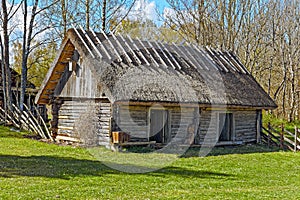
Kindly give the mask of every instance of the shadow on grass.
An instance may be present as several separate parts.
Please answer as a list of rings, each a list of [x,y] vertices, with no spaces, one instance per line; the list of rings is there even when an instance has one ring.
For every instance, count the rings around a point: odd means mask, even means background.
[[[38,177],[53,178],[65,179],[67,180],[73,177],[81,176],[85,177],[90,176],[102,176],[106,174],[125,174],[125,173],[112,169],[106,166],[99,161],[85,160],[78,159],[65,157],[41,156],[27,156],[29,157],[6,155],[0,155],[0,177],[7,178],[12,178],[20,176]],[[233,176],[228,174],[222,173],[198,170],[197,171],[179,167],[166,167],[150,173],[140,174],[127,174],[131,176],[142,175],[158,177],[165,177],[170,175],[186,177],[201,178],[209,178],[218,179]],[[138,166],[131,166],[134,167],[140,167]]]
[[[248,145],[233,146],[215,147],[211,150],[207,156],[217,156],[221,155],[238,154],[245,154],[256,153],[260,153],[277,152],[282,151],[280,148],[271,146],[271,147],[261,144],[246,144]],[[185,152],[186,153],[180,157],[199,157],[199,153],[200,149],[196,147],[191,147]]]

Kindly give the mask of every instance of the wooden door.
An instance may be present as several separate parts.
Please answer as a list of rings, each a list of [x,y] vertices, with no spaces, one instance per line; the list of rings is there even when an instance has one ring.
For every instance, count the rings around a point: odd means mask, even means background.
[[[150,141],[155,141],[158,143],[164,143],[168,142],[169,138],[168,127],[168,114],[167,110],[159,110],[151,109],[150,112],[150,132],[149,137]]]
[[[220,132],[219,141],[231,141],[233,138],[233,118],[232,113],[220,113],[219,116],[219,130]]]

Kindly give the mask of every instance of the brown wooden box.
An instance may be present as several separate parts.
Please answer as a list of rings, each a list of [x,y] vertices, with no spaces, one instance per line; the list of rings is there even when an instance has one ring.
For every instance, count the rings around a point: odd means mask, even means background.
[[[115,132],[112,132],[112,143],[117,144],[121,144],[129,141],[130,137],[130,135],[124,132],[120,132],[119,131]]]

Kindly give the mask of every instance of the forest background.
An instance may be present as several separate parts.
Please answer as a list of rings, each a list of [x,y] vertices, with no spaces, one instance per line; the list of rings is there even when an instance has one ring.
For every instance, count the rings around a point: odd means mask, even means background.
[[[277,117],[291,122],[299,120],[299,91],[300,28],[300,0],[294,0],[189,0],[165,0],[166,7],[162,9],[156,6],[154,2],[150,2],[146,0],[9,0],[11,1],[1,0],[0,20],[1,84],[4,90],[5,107],[10,111],[12,102],[11,81],[11,67],[21,74],[19,82],[21,90],[19,101],[19,106],[22,111],[27,82],[32,82],[38,87],[41,83],[55,56],[57,50],[66,32],[73,24],[97,31],[103,30],[108,33],[112,31],[116,33],[127,34],[134,38],[138,37],[149,40],[157,40],[182,44],[189,42],[204,46],[210,46],[218,49],[233,51],[239,56],[242,62],[270,96],[276,101],[278,108],[272,113]]]

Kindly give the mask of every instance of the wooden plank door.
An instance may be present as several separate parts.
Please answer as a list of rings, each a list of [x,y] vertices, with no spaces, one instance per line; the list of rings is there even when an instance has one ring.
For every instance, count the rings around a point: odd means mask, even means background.
[[[168,142],[169,138],[168,127],[168,114],[167,110],[150,109],[150,132],[149,137],[150,141],[155,141],[158,143],[164,143]]]

